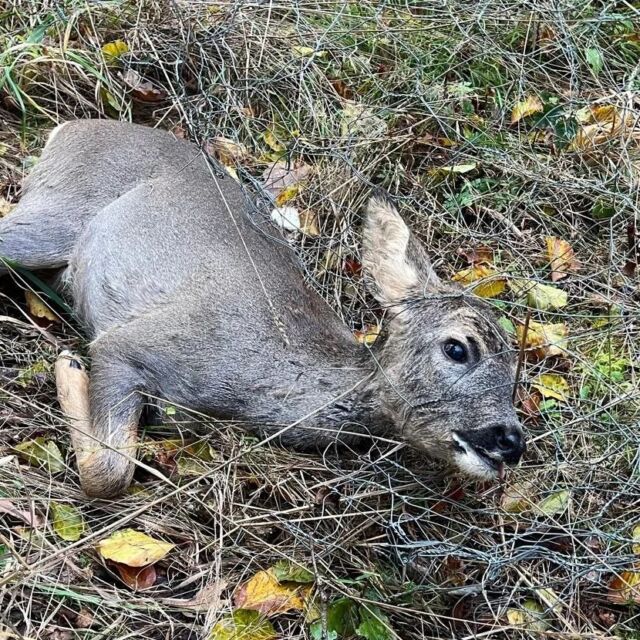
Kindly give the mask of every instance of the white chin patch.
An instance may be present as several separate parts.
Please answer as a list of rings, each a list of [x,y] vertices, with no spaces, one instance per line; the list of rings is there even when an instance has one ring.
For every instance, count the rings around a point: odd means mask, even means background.
[[[465,451],[456,453],[454,460],[459,469],[466,475],[475,478],[486,480],[495,479],[498,475],[498,471],[488,463],[471,448],[470,445],[462,440],[453,433],[454,440],[459,447]]]

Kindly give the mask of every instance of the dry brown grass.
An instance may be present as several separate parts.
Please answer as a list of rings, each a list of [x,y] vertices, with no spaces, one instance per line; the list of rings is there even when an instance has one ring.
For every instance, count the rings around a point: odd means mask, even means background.
[[[359,211],[372,186],[386,187],[430,248],[439,272],[446,278],[465,265],[456,249],[489,244],[496,252],[496,267],[507,275],[550,284],[544,239],[548,234],[570,241],[582,266],[557,285],[569,293],[569,305],[557,312],[534,312],[534,321],[566,323],[569,330],[568,356],[526,363],[524,381],[549,370],[564,375],[571,385],[570,399],[529,418],[530,447],[523,465],[509,476],[507,487],[459,486],[407,450],[379,442],[368,452],[328,452],[326,456],[305,456],[258,444],[225,424],[194,434],[183,424],[179,433],[207,441],[216,453],[203,475],[162,480],[140,469],[140,490],[114,502],[86,501],[80,491],[50,368],[61,347],[83,348],[74,321],[44,331],[26,314],[20,285],[1,284],[0,358],[3,406],[0,410],[0,497],[42,518],[40,528],[26,528],[14,515],[0,514],[0,636],[12,638],[200,638],[232,607],[228,599],[242,581],[283,557],[299,560],[315,570],[317,592],[324,603],[344,594],[356,600],[377,599],[398,638],[639,638],[638,605],[610,603],[609,582],[632,564],[631,531],[640,521],[639,277],[624,265],[637,260],[638,186],[640,179],[638,140],[639,41],[638,8],[624,2],[487,2],[412,3],[334,2],[262,3],[177,1],[107,2],[4,0],[0,10],[0,187],[7,202],[18,200],[20,183],[53,124],[73,118],[111,116],[178,130],[203,145],[218,135],[244,143],[251,155],[237,170],[244,181],[255,185],[274,156],[264,132],[279,136],[287,160],[301,159],[314,167],[313,177],[295,203],[317,214],[321,236],[297,240],[311,281],[355,329],[375,320],[356,275],[340,267],[358,255]],[[176,543],[154,588],[133,593],[96,554],[95,541],[127,525]],[[40,434],[56,441],[65,453],[66,472],[54,474],[20,462],[11,447]],[[626,123],[583,148],[573,149],[581,108],[613,104]],[[50,528],[50,503],[72,503],[83,515],[89,529],[77,544],[62,541]],[[208,612],[179,607],[170,598],[189,598],[208,583],[227,582],[222,603]],[[531,600],[540,603],[545,630],[512,626],[507,615]],[[529,95],[540,95],[551,114],[510,124],[512,106]],[[283,638],[308,638],[308,625],[294,612],[274,619]],[[546,496],[568,489],[569,509],[547,516],[536,507]],[[530,504],[514,516],[499,506],[505,492],[520,487]],[[154,84],[153,102],[143,101],[125,80],[128,69]],[[517,323],[527,310],[507,291],[501,309]],[[107,59],[100,47],[119,39],[129,46],[120,60]],[[146,439],[175,438],[175,426],[147,428]],[[470,173],[446,175],[437,168],[475,163]],[[145,463],[168,474],[173,463],[153,456]],[[349,99],[367,111],[348,121]],[[593,219],[605,207],[614,215]],[[556,606],[543,594],[551,588]]]

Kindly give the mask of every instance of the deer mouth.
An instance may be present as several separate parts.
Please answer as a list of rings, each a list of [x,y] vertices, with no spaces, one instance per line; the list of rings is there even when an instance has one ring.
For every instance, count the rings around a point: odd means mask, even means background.
[[[459,469],[467,476],[483,479],[503,479],[505,475],[505,465],[502,460],[491,455],[487,451],[481,447],[475,446],[454,433],[454,438],[453,445],[455,453],[455,462]]]

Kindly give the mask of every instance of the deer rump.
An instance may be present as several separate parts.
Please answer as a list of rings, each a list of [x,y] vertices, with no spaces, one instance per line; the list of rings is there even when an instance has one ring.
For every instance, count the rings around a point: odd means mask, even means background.
[[[451,402],[452,375],[445,375],[447,393],[434,393],[433,359],[416,355],[408,362],[397,342],[411,324],[401,318],[407,300],[427,300],[426,291],[441,297],[449,291],[436,277],[424,251],[391,205],[378,199],[370,206],[365,229],[363,263],[379,302],[393,308],[398,319],[389,323],[388,354],[373,359],[318,294],[306,286],[295,255],[235,181],[217,177],[197,147],[157,130],[124,123],[91,120],[68,123],[54,130],[37,165],[25,182],[22,199],[12,214],[0,222],[0,254],[29,268],[64,268],[63,280],[89,336],[92,365],[90,393],[91,422],[86,434],[71,432],[83,486],[88,495],[107,496],[122,492],[130,483],[135,467],[137,427],[146,396],[158,397],[214,416],[242,421],[265,435],[277,434],[282,444],[306,450],[357,439],[362,433],[404,438],[446,459],[466,453],[455,431],[475,430],[431,412],[433,420],[415,418],[415,391],[406,405],[405,376],[411,377],[408,387],[421,386],[422,364],[431,371],[427,377],[428,396]],[[520,434],[510,398],[513,372],[512,354],[502,355],[495,346],[506,337],[476,300],[440,301],[441,309],[451,306],[451,314],[481,320],[482,346],[497,353],[492,379],[481,388],[492,389],[498,376],[502,389],[493,408],[481,424],[484,442],[471,444],[474,454],[488,454],[476,466],[490,469],[520,456],[521,443],[492,460],[491,447],[500,440],[495,429]],[[428,314],[411,312],[411,323],[439,324]],[[467,341],[462,328],[458,341]]]

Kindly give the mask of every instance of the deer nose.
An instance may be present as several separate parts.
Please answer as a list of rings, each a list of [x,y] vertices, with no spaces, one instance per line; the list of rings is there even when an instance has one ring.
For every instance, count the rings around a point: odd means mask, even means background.
[[[501,455],[504,461],[510,464],[514,464],[518,462],[525,450],[525,444],[522,432],[520,427],[515,425],[499,425],[493,428],[493,432],[495,444],[495,448]]]

